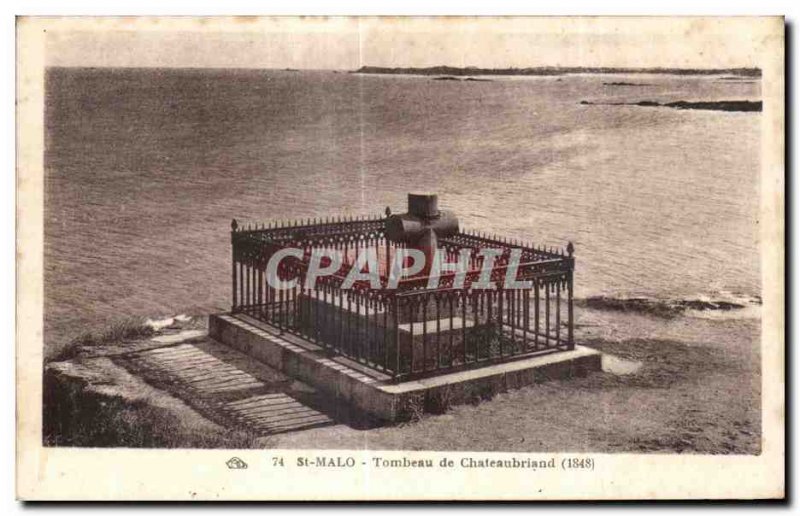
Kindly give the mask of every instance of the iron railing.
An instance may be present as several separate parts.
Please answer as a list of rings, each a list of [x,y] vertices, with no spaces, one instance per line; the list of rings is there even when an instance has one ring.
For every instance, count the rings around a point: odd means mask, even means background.
[[[335,353],[386,374],[397,381],[453,371],[540,353],[573,349],[573,247],[559,251],[466,231],[438,241],[449,261],[455,261],[462,249],[470,249],[470,267],[462,287],[454,286],[455,274],[443,274],[436,288],[428,288],[428,277],[415,277],[401,280],[397,289],[385,289],[391,258],[400,245],[389,241],[384,236],[384,217],[295,221],[243,227],[232,221],[232,313],[245,314],[285,332],[294,334]],[[365,281],[356,282],[351,288],[342,288],[348,266],[370,248],[380,256],[382,289],[373,288]],[[315,247],[341,251],[347,259],[340,272],[319,278],[312,289],[304,285],[311,254]],[[299,280],[291,289],[275,289],[267,280],[267,264],[275,252],[290,247],[302,250],[302,258],[288,256],[280,261],[277,271],[280,280]],[[472,288],[479,276],[481,263],[480,250],[489,247],[505,250],[492,269],[490,289]],[[505,289],[503,283],[511,249],[520,249],[521,259],[516,276],[519,281],[530,280],[530,289]]]

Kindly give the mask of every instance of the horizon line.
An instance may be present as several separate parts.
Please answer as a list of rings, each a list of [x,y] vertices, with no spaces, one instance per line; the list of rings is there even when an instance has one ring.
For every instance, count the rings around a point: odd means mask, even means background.
[[[592,69],[615,70],[674,70],[689,71],[693,70],[708,71],[739,70],[763,70],[758,66],[699,67],[654,66],[646,67],[623,66],[581,65],[550,65],[493,67],[475,66],[434,65],[428,66],[392,66],[362,65],[358,68],[325,68],[234,66],[227,67],[223,66],[196,66],[192,65],[182,66],[131,65],[45,65],[44,69],[53,68],[97,68],[120,69],[186,69],[209,70],[259,70],[282,71],[333,71],[356,72],[365,68],[389,70],[427,70],[439,68],[448,68],[462,70],[534,70],[541,69],[564,70]]]

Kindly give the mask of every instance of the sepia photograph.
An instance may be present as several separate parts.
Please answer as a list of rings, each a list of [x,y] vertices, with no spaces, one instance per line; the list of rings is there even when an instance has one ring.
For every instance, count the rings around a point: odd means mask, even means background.
[[[783,496],[783,182],[783,18],[292,17],[228,18],[18,18],[18,255],[35,257],[18,266],[18,379],[18,403],[27,400],[17,425],[38,457],[87,457],[118,451],[132,460],[177,451],[214,454],[215,474],[252,474],[297,476],[312,470],[418,474],[451,464],[463,474],[555,475],[603,474],[602,460],[644,460],[625,474],[647,475],[663,459],[685,467],[696,459],[715,471],[729,459],[763,465],[751,492],[675,485],[689,498]],[[570,493],[520,490],[516,480],[503,487],[521,497],[571,498]],[[608,498],[681,497],[672,491],[649,495],[620,486]],[[396,498],[388,490],[360,486],[345,498]],[[426,495],[408,488],[410,499],[470,498],[449,489]]]

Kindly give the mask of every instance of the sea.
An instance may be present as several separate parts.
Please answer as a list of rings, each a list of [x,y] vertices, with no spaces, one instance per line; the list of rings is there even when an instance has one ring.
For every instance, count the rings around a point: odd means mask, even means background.
[[[575,296],[641,297],[663,300],[707,299],[758,304],[761,292],[759,258],[759,186],[762,113],[680,109],[629,105],[638,102],[761,100],[760,79],[720,75],[584,74],[532,77],[494,76],[479,80],[437,80],[431,76],[358,74],[338,71],[175,69],[50,68],[45,76],[45,346],[61,344],[86,330],[130,317],[206,313],[230,307],[230,222],[235,218],[241,224],[332,216],[380,215],[388,205],[395,212],[405,211],[408,191],[437,192],[440,206],[455,212],[463,227],[559,249],[573,241],[576,260]]]

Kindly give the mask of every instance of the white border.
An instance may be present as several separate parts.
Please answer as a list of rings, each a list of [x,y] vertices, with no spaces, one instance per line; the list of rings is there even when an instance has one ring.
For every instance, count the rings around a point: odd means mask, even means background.
[[[527,2],[494,2],[482,5],[469,5],[463,2],[448,1],[435,3],[414,0],[388,2],[346,1],[333,5],[328,2],[299,0],[289,3],[285,2],[262,4],[239,0],[199,5],[195,2],[179,1],[169,3],[147,0],[126,4],[113,4],[98,1],[65,3],[52,0],[44,1],[15,2],[4,6],[8,11],[1,24],[3,51],[1,55],[7,72],[14,69],[15,37],[13,14],[85,14],[100,15],[147,14],[177,14],[188,15],[211,14],[248,14],[252,13],[289,14],[493,14],[685,14],[703,15],[787,14],[790,21],[796,18],[797,2],[767,0],[742,2],[718,1],[701,2],[680,0],[655,4],[633,4],[623,1],[607,1],[600,4],[588,1],[548,4],[533,7]],[[5,287],[2,299],[2,321],[9,337],[5,342],[13,342],[15,301],[13,288],[15,264],[13,253],[15,239],[14,228],[14,148],[14,106],[15,88],[14,75],[8,72],[0,82],[5,99],[2,129],[7,172],[4,176],[4,188],[0,188],[3,223],[0,227],[0,233],[5,244],[0,255],[0,272]],[[2,475],[6,488],[5,497],[7,509],[20,510],[20,505],[13,503],[13,471],[9,466],[14,463],[14,447],[15,431],[13,418],[7,417],[2,425],[4,462],[7,466]],[[14,404],[13,346],[7,345],[5,382],[2,396],[8,416]],[[795,305],[790,316],[796,320],[800,310]],[[797,136],[795,132],[788,144],[794,149]],[[796,66],[796,52],[791,57],[792,67]],[[697,509],[679,508],[683,514]],[[788,110],[786,115],[793,120],[793,110]],[[791,194],[796,193],[797,183],[795,179]],[[792,367],[797,365],[797,355],[795,351]],[[794,83],[792,93],[797,91]]]

